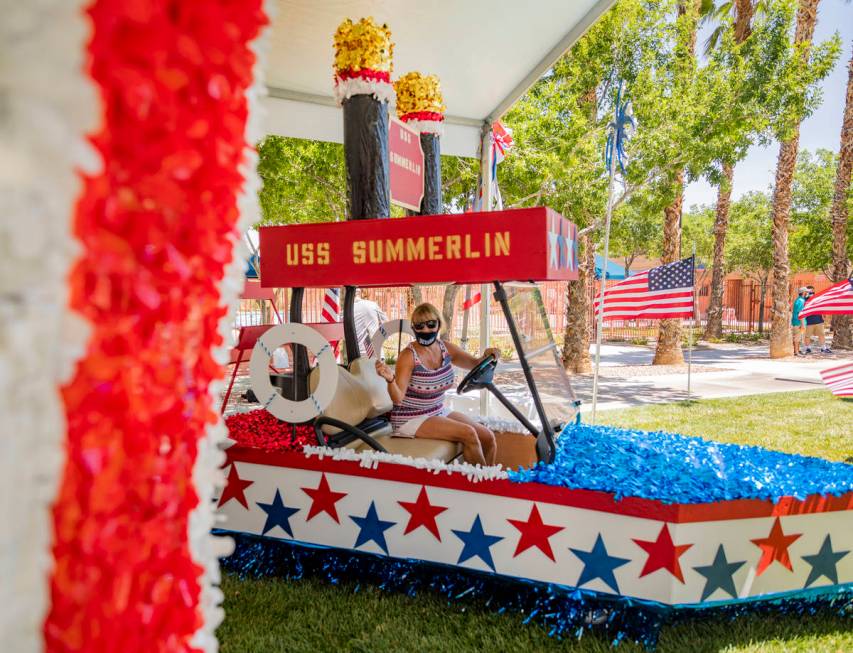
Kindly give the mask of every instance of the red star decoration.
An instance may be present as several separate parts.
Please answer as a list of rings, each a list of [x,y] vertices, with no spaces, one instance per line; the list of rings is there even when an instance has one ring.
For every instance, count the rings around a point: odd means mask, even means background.
[[[685,583],[679,561],[679,557],[690,548],[693,544],[674,545],[667,524],[664,525],[655,541],[644,541],[633,539],[635,543],[648,553],[648,558],[640,574],[641,578],[659,569],[666,569],[681,582]]]
[[[255,481],[241,479],[238,474],[236,464],[232,463],[227,480],[226,485],[218,502],[218,506],[221,506],[231,499],[234,498],[248,510],[248,503],[245,494],[245,490]]]
[[[348,494],[341,492],[335,492],[331,490],[327,478],[323,472],[318,488],[314,489],[310,488],[301,488],[312,500],[312,504],[307,517],[306,522],[322,512],[325,512],[338,523],[340,523],[335,504]]]
[[[410,533],[420,526],[424,527],[435,536],[438,541],[441,541],[440,535],[436,522],[436,516],[448,508],[430,504],[425,486],[423,485],[415,502],[398,502],[406,511],[410,513],[410,517],[404,535]]]
[[[546,556],[555,561],[549,538],[565,528],[559,526],[544,524],[535,502],[527,521],[507,519],[507,521],[520,531],[521,535],[513,557],[517,557],[522,552],[534,546],[540,549]]]
[[[754,544],[762,549],[762,555],[759,562],[757,570],[757,575],[761,575],[775,560],[792,572],[792,563],[789,556],[788,547],[803,534],[784,535],[781,525],[780,519],[777,517],[774,522],[768,537],[751,540]]]

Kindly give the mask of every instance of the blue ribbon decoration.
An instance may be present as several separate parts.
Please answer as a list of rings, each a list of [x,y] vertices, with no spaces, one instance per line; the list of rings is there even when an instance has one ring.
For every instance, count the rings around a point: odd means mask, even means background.
[[[636,128],[636,122],[632,114],[630,99],[623,101],[623,82],[620,82],[614,110],[614,120],[607,125],[608,135],[605,148],[605,161],[608,172],[611,168],[612,158],[615,153],[622,175],[626,175],[626,160],[625,147],[632,133]]]

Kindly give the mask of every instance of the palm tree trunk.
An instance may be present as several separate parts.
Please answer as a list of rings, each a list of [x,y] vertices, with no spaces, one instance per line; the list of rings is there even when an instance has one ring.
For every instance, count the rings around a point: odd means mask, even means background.
[[[832,254],[833,270],[833,281],[840,282],[847,278],[849,271],[847,251],[847,233],[848,214],[847,203],[853,169],[853,54],[848,64],[848,79],[845,108],[841,133],[839,158],[831,212],[831,220],[833,236]],[[837,315],[832,317],[833,339],[833,347],[848,349],[853,348],[853,334],[851,334],[851,317],[847,315]]]
[[[445,287],[443,299],[442,310],[443,321],[441,337],[447,339],[453,337],[453,323],[455,312],[456,299],[460,287],[455,284],[450,284]]]
[[[713,266],[710,301],[707,316],[707,322],[704,334],[704,339],[718,339],[722,337],[722,324],[724,281],[725,277],[724,260],[725,239],[727,231],[734,169],[731,164],[723,164],[723,171],[724,178],[719,187],[715,216]]]
[[[590,347],[591,333],[589,314],[590,282],[594,282],[594,249],[591,234],[587,233],[581,236],[579,240],[580,253],[579,260],[578,279],[567,283],[566,325],[563,342],[562,359],[564,367],[574,373],[590,373],[592,369],[589,351]]]
[[[794,128],[789,138],[781,143],[778,159],[773,199],[773,220],[772,233],[774,253],[772,297],[772,316],[770,340],[770,358],[779,358],[793,355],[790,321],[790,310],[788,236],[790,221],[793,176],[797,157],[799,140],[799,123]],[[794,44],[807,44],[802,56],[808,57],[808,47],[811,42],[816,24],[818,0],[799,0]]]
[[[675,176],[674,184],[676,188],[676,194],[672,203],[665,208],[664,215],[662,264],[676,262],[680,257],[681,233],[681,217],[683,200],[684,178],[683,170],[678,170]],[[683,363],[684,359],[681,344],[681,319],[663,319],[660,324],[653,365],[677,364]]]
[[[724,251],[728,224],[734,167],[731,163],[723,163],[723,180],[719,186],[715,217],[713,269],[710,298],[706,328],[704,334],[705,339],[718,339],[722,337],[722,325],[724,282],[725,273],[724,266]],[[754,12],[753,0],[735,0],[734,35],[735,43],[740,45],[751,35],[751,22]]]
[[[565,368],[574,373],[588,373],[593,370],[589,353],[591,334],[590,312],[589,307],[595,281],[594,246],[593,233],[589,231],[579,237],[579,261],[578,280],[567,283],[566,323],[563,340],[562,362]],[[597,117],[597,85],[593,85],[582,94],[578,101],[579,109],[585,114],[591,125],[595,124]]]
[[[672,202],[664,211],[662,264],[674,262],[680,257],[681,243],[681,221],[684,186],[684,170],[680,169],[673,173],[672,184],[675,194]],[[683,71],[681,75],[692,77],[695,70],[695,49],[699,12],[701,8],[702,0],[680,0],[678,4],[678,20],[690,20],[690,28],[685,42],[678,45],[681,66]],[[683,363],[684,359],[681,344],[681,319],[663,319],[660,323],[656,349],[653,364],[655,365]]]

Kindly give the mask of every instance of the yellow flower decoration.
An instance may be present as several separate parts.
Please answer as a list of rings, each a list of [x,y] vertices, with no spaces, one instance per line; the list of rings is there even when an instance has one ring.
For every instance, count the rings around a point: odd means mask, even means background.
[[[423,75],[418,72],[409,72],[394,83],[396,94],[396,108],[398,116],[403,116],[410,113],[421,112],[443,113],[446,109],[441,91],[439,79],[434,75]]]
[[[364,69],[391,73],[392,69],[393,45],[390,28],[385,24],[378,26],[371,17],[360,19],[356,24],[348,18],[338,26],[334,36],[334,46],[335,52],[334,67],[336,72],[342,72],[347,71],[356,73]]]

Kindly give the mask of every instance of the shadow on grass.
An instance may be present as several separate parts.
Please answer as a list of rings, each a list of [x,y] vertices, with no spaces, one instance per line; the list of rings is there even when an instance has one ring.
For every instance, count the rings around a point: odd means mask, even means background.
[[[837,610],[824,609],[811,614],[776,614],[769,612],[732,618],[688,618],[664,628],[657,649],[658,653],[673,653],[677,651],[700,651],[704,652],[733,651],[825,652],[832,653],[851,649],[853,638],[851,631],[853,613],[840,614]]]
[[[613,633],[599,626],[576,639],[570,631],[561,638],[553,637],[532,616],[514,611],[499,613],[485,601],[469,598],[455,602],[428,590],[409,596],[398,591],[384,591],[370,583],[347,581],[333,585],[314,576],[291,582],[282,578],[244,579],[226,572],[223,582],[227,618],[218,631],[223,653],[258,653],[331,651],[352,652],[448,653],[518,651],[577,653],[639,653],[646,649],[626,639],[613,649]],[[679,653],[684,651],[740,653],[775,652],[831,653],[853,650],[850,613],[846,617],[823,607],[806,614],[766,611],[734,617],[709,615],[677,617],[677,623],[665,625],[656,649],[657,653]]]

